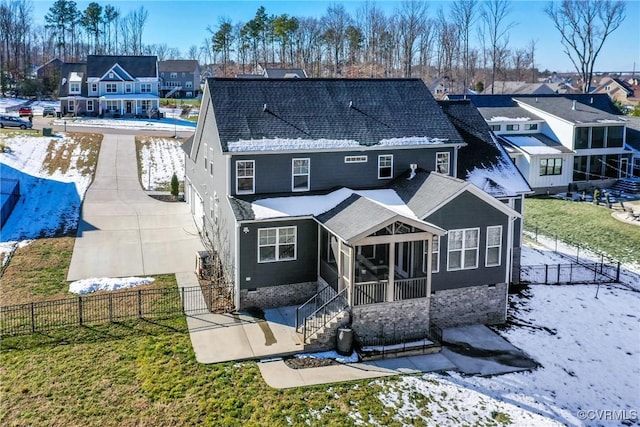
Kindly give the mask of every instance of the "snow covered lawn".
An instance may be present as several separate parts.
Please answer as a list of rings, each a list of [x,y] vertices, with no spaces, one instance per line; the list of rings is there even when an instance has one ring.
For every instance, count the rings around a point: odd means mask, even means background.
[[[185,154],[181,147],[182,141],[168,138],[148,137],[137,137],[137,144],[140,148],[140,156],[141,178],[142,184],[145,190],[161,190],[168,191],[171,178],[174,172],[180,181],[184,180],[185,172],[184,168]]]

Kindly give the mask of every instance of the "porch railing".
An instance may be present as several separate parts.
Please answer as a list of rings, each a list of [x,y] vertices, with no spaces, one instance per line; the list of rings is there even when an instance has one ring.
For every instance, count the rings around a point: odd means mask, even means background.
[[[386,279],[382,281],[362,282],[354,284],[353,305],[361,305],[388,302],[387,291],[389,283]],[[427,296],[427,292],[426,277],[394,280],[393,288],[393,295],[394,301],[405,300],[419,298],[423,298]]]
[[[303,325],[305,319],[328,301],[334,297],[338,293],[329,285],[324,287],[303,304],[296,309],[296,329],[299,333]]]
[[[302,327],[302,332],[305,343],[310,336],[311,336],[322,328],[335,318],[344,310],[348,307],[348,302],[345,296],[347,288],[344,288],[333,297],[315,311],[305,318]]]

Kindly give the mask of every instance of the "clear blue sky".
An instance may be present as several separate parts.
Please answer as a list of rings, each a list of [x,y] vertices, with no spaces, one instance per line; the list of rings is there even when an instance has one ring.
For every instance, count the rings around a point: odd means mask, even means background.
[[[118,8],[123,16],[142,5],[149,12],[143,35],[143,43],[148,44],[166,44],[170,47],[179,48],[182,54],[186,54],[191,45],[201,46],[204,39],[211,36],[205,29],[209,26],[216,30],[220,17],[230,18],[234,24],[252,19],[259,6],[264,5],[268,15],[277,15],[285,13],[291,16],[308,16],[321,17],[331,4],[342,3],[352,17],[356,17],[358,9],[363,5],[363,1],[349,0],[340,2],[307,0],[268,1],[179,0],[105,1],[95,0],[102,5],[111,4]],[[537,41],[536,64],[540,70],[547,69],[554,71],[574,71],[572,64],[563,52],[559,34],[543,11],[549,1],[512,0],[510,19],[516,24],[510,31],[510,48],[524,48],[532,39]],[[640,72],[640,1],[631,0],[627,2],[626,18],[622,25],[609,37],[596,63],[596,71],[630,71],[634,69]],[[44,16],[54,2],[49,0],[34,0],[35,23],[44,23]],[[401,1],[375,1],[388,16],[400,5]],[[452,1],[430,1],[430,15],[434,16],[440,7],[448,10]],[[85,10],[89,1],[76,1],[80,10]],[[474,32],[472,43],[478,43]]]

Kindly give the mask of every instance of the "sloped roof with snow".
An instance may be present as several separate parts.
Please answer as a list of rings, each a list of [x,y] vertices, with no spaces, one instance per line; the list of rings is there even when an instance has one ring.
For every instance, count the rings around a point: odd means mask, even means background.
[[[252,151],[265,141],[288,141],[284,149],[296,149],[295,141],[300,141],[302,146],[308,146],[307,142],[322,141],[322,148],[341,147],[345,144],[372,145],[393,141],[414,144],[417,139],[430,143],[464,143],[455,128],[443,113],[422,81],[418,79],[237,79],[211,78],[207,81],[223,151]]]
[[[498,137],[499,141],[503,140],[507,143],[519,149],[523,152],[532,155],[538,155],[569,154],[574,152],[558,142],[542,134],[536,133],[532,134],[506,135],[502,135]]]
[[[621,116],[604,111],[586,103],[561,97],[557,98],[537,98],[535,99],[518,97],[513,99],[520,105],[526,105],[530,108],[535,109],[576,124],[617,123],[624,124]]]
[[[512,107],[477,108],[478,110],[485,120],[489,122],[495,122],[516,121],[520,122],[535,121],[540,121],[544,119],[518,106],[514,106]]]
[[[531,192],[531,188],[500,143],[498,143],[485,120],[476,108],[468,100],[460,100],[456,101],[440,101],[439,104],[462,136],[467,144],[458,150],[458,160],[457,177],[472,183],[495,197],[511,197]]]

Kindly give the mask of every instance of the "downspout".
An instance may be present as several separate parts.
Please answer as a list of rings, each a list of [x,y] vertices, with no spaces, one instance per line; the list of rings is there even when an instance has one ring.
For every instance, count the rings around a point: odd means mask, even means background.
[[[453,167],[452,176],[455,178],[457,178],[457,167],[458,157],[459,145],[455,145],[454,148],[454,152]]]
[[[235,244],[235,251],[234,274],[234,290],[235,288],[234,297],[234,303],[236,311],[240,311],[240,274],[239,276],[240,268],[240,254],[239,241],[240,225],[236,219],[236,223]]]

